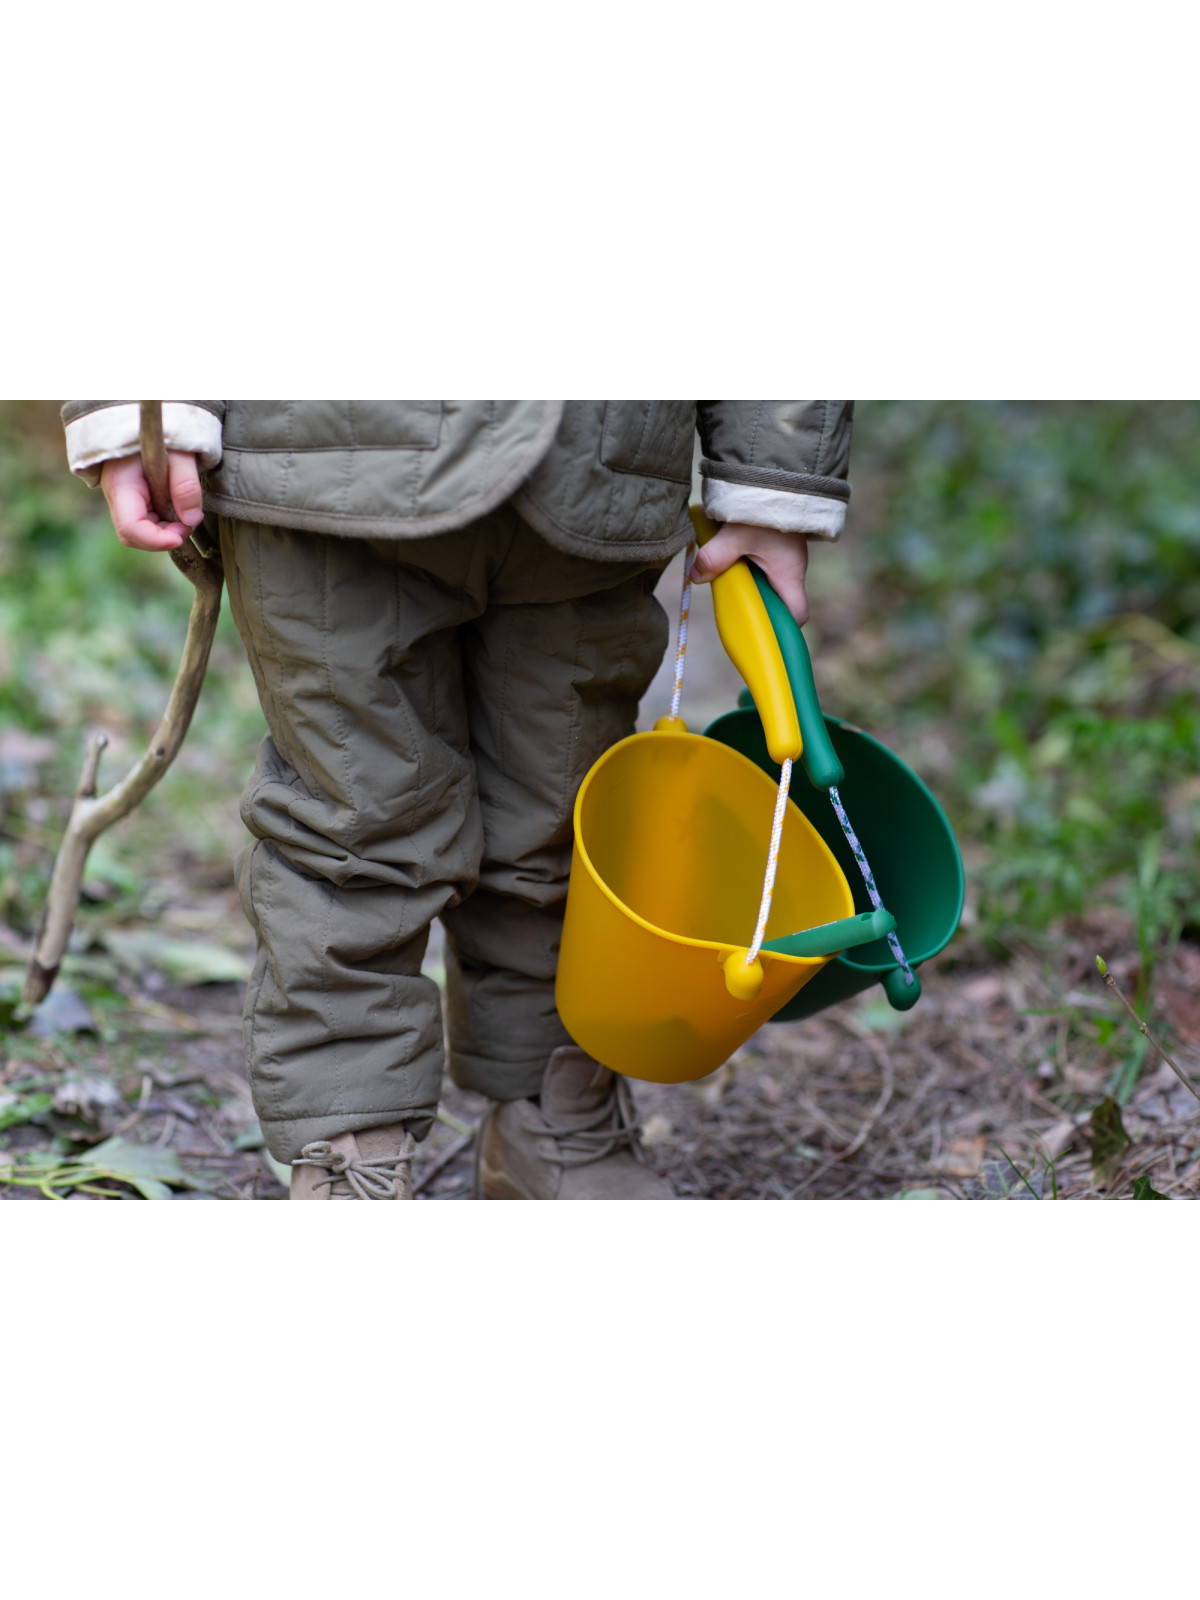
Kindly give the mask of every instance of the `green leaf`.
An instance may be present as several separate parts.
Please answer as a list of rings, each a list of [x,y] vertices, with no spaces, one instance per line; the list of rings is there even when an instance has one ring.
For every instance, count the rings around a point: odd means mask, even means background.
[[[1149,1176],[1143,1175],[1135,1180],[1133,1187],[1133,1200],[1167,1200],[1166,1196],[1154,1189]]]
[[[1093,1111],[1090,1121],[1092,1167],[1094,1180],[1098,1187],[1109,1187],[1124,1150],[1132,1142],[1123,1124],[1120,1108],[1110,1095],[1105,1097]]]
[[[132,1143],[116,1135],[89,1151],[79,1161],[80,1168],[94,1176],[127,1183],[149,1199],[167,1199],[171,1198],[168,1185],[208,1190],[208,1182],[184,1172],[177,1154],[172,1149]],[[71,1185],[91,1179],[75,1177]]]
[[[179,941],[165,940],[151,928],[133,931],[111,930],[104,935],[105,944],[121,963],[137,974],[147,966],[154,967],[173,982],[184,987],[209,983],[244,982],[249,978],[250,966],[241,955],[220,945],[204,941]]]
[[[148,1185],[153,1191],[146,1198],[164,1198],[163,1189],[169,1183],[183,1184],[187,1181],[178,1155],[172,1150],[151,1145],[136,1144],[115,1136],[88,1151],[80,1162],[116,1180],[125,1182],[145,1193]]]
[[[241,1151],[251,1151],[263,1148],[265,1143],[265,1139],[259,1123],[253,1123],[239,1132],[232,1140],[233,1149]]]
[[[53,1107],[53,1095],[44,1093],[23,1095],[0,1094],[0,1131],[4,1130],[19,1124],[35,1120]]]
[[[96,898],[108,898],[101,892],[106,888],[131,897],[140,894],[145,887],[142,878],[127,866],[100,840],[89,853],[83,887],[84,894]]]

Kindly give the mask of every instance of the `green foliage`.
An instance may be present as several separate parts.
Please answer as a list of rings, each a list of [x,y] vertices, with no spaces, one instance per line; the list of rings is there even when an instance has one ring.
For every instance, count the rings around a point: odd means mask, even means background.
[[[185,1173],[174,1150],[135,1144],[114,1136],[80,1155],[66,1155],[59,1143],[45,1150],[0,1154],[0,1185],[36,1188],[46,1199],[63,1199],[73,1188],[100,1198],[124,1198],[123,1190],[112,1185],[129,1187],[146,1199],[171,1199],[171,1187],[186,1187],[204,1191],[210,1187],[208,1181]]]
[[[950,756],[933,781],[963,839],[977,847],[974,881],[982,930],[998,941],[1047,933],[1058,919],[1109,903],[1132,917],[1143,959],[1143,988],[1156,953],[1200,920],[1200,892],[1194,867],[1200,812],[1197,755],[1200,742],[1200,405],[1194,404],[878,403],[860,407],[856,440],[856,497],[864,502],[847,540],[862,544],[849,561],[858,582],[865,567],[873,614],[862,616],[869,643],[854,686],[864,724],[884,730],[921,770],[931,728],[939,729]]]
[[[1193,629],[1200,610],[1200,503],[1197,499],[1200,404],[905,403],[860,407],[856,440],[857,462],[866,457],[888,493],[887,536],[872,553],[874,570],[903,601],[907,633],[931,646],[968,640],[989,660],[1016,669],[1029,665],[1051,631],[1088,624],[1126,610],[1152,614],[1173,630]]]
[[[1164,1200],[1168,1197],[1154,1189],[1148,1175],[1142,1175],[1134,1181],[1132,1198],[1136,1200]]]
[[[0,1091],[0,1132],[19,1124],[37,1120],[53,1108],[53,1095],[45,1092],[22,1093],[6,1091]]]

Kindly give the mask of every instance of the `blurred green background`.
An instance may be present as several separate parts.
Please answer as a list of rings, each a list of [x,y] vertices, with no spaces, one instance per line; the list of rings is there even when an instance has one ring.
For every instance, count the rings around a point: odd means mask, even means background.
[[[101,492],[90,490],[68,472],[57,404],[3,401],[0,405],[0,922],[24,936],[36,927],[57,842],[69,811],[87,739],[99,727],[111,738],[100,767],[100,792],[119,779],[141,754],[164,708],[179,660],[191,602],[191,588],[167,557],[126,549],[115,539]],[[152,916],[165,891],[154,882],[174,872],[205,888],[231,881],[230,856],[245,838],[236,803],[265,729],[240,641],[224,603],[207,676],[190,732],[170,772],[135,813],[99,839],[91,854],[81,920]]]
[[[1197,689],[1200,665],[1200,404],[895,403],[862,405],[856,441],[854,526],[829,576],[847,607],[839,623],[841,706],[905,755],[945,800],[969,863],[976,934],[997,954],[1019,939],[1047,948],[1085,912],[1101,927],[1106,909],[1125,914],[1141,947],[1143,990],[1159,954],[1200,922],[1195,843],[1200,819]],[[814,616],[824,625],[821,561],[815,559]]]
[[[944,802],[965,849],[971,886],[968,923],[953,950],[961,961],[1002,960],[1016,945],[1049,951],[1093,920],[1140,948],[1139,998],[1144,1005],[1156,960],[1182,936],[1200,933],[1195,846],[1200,817],[1197,692],[1200,667],[1200,403],[860,403],[852,466],[854,498],[843,542],[813,553],[811,642],[825,708],[873,730],[918,769]],[[56,405],[11,402],[0,405],[0,921],[23,939],[33,931],[88,731],[100,724],[113,736],[101,783],[113,782],[137,754],[161,712],[182,639],[191,592],[168,560],[122,549],[111,532],[102,499],[68,475]],[[229,883],[229,859],[243,836],[235,803],[263,728],[247,666],[226,609],[194,726],[176,766],[137,816],[100,841],[90,877],[107,886],[83,914],[152,916],[162,862],[192,882]]]

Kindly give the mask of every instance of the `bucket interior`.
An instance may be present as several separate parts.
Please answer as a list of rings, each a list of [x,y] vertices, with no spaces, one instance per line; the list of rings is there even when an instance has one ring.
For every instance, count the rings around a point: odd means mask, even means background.
[[[623,906],[660,930],[681,938],[734,946],[750,944],[757,918],[777,788],[766,774],[725,745],[696,735],[660,733],[638,735],[615,747],[590,777],[580,805],[579,834],[594,871]],[[788,805],[767,937],[776,937],[850,914],[850,892],[829,848],[796,807]]]

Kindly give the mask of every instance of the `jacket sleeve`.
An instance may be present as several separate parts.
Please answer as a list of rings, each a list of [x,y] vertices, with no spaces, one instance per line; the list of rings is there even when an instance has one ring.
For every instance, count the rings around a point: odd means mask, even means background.
[[[854,402],[842,401],[699,401],[698,424],[703,454],[700,466],[705,512],[715,521],[739,521],[806,534],[810,538],[836,540],[841,533],[850,496],[848,473]]]
[[[70,401],[61,409],[70,469],[91,487],[98,486],[103,461],[139,454],[140,410],[138,401]],[[168,450],[195,452],[202,472],[218,466],[222,456],[222,425],[225,408],[224,401],[163,401],[164,438]]]

